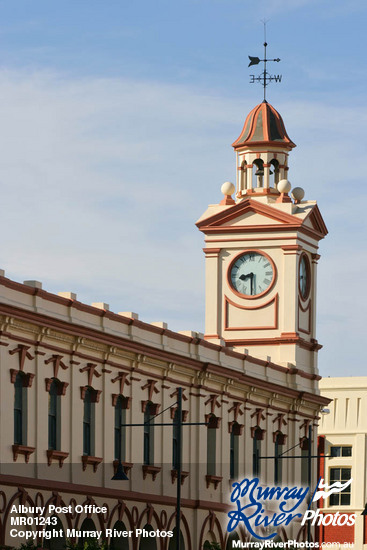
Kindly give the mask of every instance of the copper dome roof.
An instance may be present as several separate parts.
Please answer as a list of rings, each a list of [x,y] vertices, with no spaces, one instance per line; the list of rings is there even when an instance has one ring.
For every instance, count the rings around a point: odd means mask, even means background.
[[[296,146],[290,139],[286,132],[283,120],[279,113],[268,102],[264,101],[258,105],[248,114],[242,131],[238,139],[231,145],[236,149],[241,148],[245,146],[263,145],[280,146],[290,149]]]

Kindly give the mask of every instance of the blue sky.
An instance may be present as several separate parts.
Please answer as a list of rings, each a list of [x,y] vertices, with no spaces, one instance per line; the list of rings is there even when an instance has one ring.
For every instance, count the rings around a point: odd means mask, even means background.
[[[173,330],[204,330],[204,265],[202,237],[193,224],[209,203],[220,201],[220,184],[235,177],[234,153],[230,145],[239,135],[246,113],[262,99],[261,86],[249,83],[248,55],[262,55],[263,30],[261,19],[267,18],[268,54],[283,60],[273,70],[283,75],[282,83],[268,86],[268,100],[281,112],[289,135],[298,147],[291,153],[289,178],[293,185],[305,187],[307,199],[317,199],[330,233],[322,243],[319,276],[318,338],[325,348],[319,354],[322,375],[357,374],[365,374],[364,347],[366,309],[365,282],[367,269],[365,201],[366,127],[366,42],[367,4],[363,1],[266,0],[251,2],[245,0],[123,1],[68,1],[13,0],[0,2],[0,179],[2,191],[1,230],[7,237],[1,247],[2,266],[14,280],[39,279],[49,292],[74,291],[83,302],[105,301],[113,311],[137,311],[145,322],[165,320]]]

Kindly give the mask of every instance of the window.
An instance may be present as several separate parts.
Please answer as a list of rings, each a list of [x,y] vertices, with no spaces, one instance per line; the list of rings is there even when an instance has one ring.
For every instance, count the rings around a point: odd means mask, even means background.
[[[207,430],[207,475],[216,475],[216,442],[217,424],[218,426],[217,418],[214,414],[210,415]]]
[[[260,466],[261,450],[262,430],[258,427],[254,430],[253,443],[253,473],[254,477],[259,477],[260,475],[261,470]]]
[[[301,482],[302,486],[308,486],[309,484],[309,478],[308,467],[309,463],[308,454],[309,456],[308,447],[309,443],[308,438],[306,438],[306,437],[302,439],[301,444],[301,457],[302,455],[301,464]],[[311,467],[312,465],[312,460],[311,462]],[[312,480],[312,475],[311,478]]]
[[[264,186],[263,178],[264,176],[264,163],[262,159],[255,159],[253,163],[254,168],[253,177],[253,187],[257,187],[260,188]]]
[[[87,536],[84,535],[89,531],[96,531],[96,527],[94,521],[90,518],[85,518],[80,527],[80,529],[82,536],[78,539],[78,543],[77,547],[81,549],[87,548],[88,546],[91,542],[87,534]]]
[[[178,445],[179,429],[177,425],[175,425],[178,421],[178,412],[177,408],[174,415],[173,424],[174,422],[173,428],[172,449],[172,465],[173,469],[178,469],[178,463],[179,459],[178,452]]]
[[[226,546],[226,550],[232,550],[233,547],[234,549],[234,544],[232,544],[236,541],[240,541],[239,535],[235,532],[231,532],[228,537]]]
[[[154,419],[153,421],[154,416],[152,413],[153,404],[150,401],[146,406],[144,414],[144,451],[143,449],[144,457],[143,455],[145,465],[154,465]]]
[[[352,446],[334,446],[330,448],[330,453],[331,457],[351,457],[352,455]]]
[[[116,536],[112,536],[110,540],[110,550],[129,550],[129,538]],[[120,520],[116,521],[113,527],[113,532],[115,533],[124,531],[128,531],[124,523]]]
[[[27,388],[23,386],[23,375],[19,371],[15,379],[14,388],[14,444],[22,445],[26,445],[27,423]]]
[[[351,495],[351,484],[341,491],[341,492],[330,495],[329,504],[331,506],[337,506],[350,505]],[[330,468],[330,485],[338,481],[344,484],[351,479],[351,468]]]
[[[177,532],[175,527],[173,530],[173,537],[170,538],[169,541],[170,540],[168,548],[168,550],[176,550],[177,546],[176,541],[177,543],[177,536],[176,534]],[[180,550],[185,550],[185,543],[182,531],[180,531]]]
[[[94,456],[94,432],[95,414],[94,405],[95,405],[92,394],[93,391],[92,388],[87,388],[85,392],[84,401],[83,429],[83,454],[87,456]]]
[[[282,483],[282,470],[283,458],[276,458],[283,453],[283,444],[284,438],[283,434],[279,433],[276,435],[274,453],[275,458],[274,463],[274,485],[278,485]]]
[[[276,186],[279,182],[280,171],[279,168],[279,161],[275,159],[270,160],[270,164],[272,169],[270,169],[269,175],[274,175],[273,179],[272,177],[272,182],[271,187],[276,187]]]
[[[154,530],[152,526],[148,524],[146,524],[143,528],[145,532],[148,532],[148,535],[145,537],[141,537],[139,546],[139,550],[157,550],[157,537],[153,537]]]
[[[49,525],[45,528],[45,532],[50,533],[50,538],[44,537],[43,542],[43,548],[50,550],[66,550],[66,540],[62,522],[58,516],[54,515],[51,517],[54,522],[54,517],[57,523],[54,525]],[[58,534],[55,537],[55,531]]]
[[[60,450],[60,408],[61,404],[60,397],[58,389],[58,381],[54,378],[50,387],[49,394],[48,417],[48,449],[53,450]]]
[[[239,437],[239,426],[237,422],[233,422],[230,435],[230,479],[236,479],[238,476],[238,469]]]
[[[123,461],[125,459],[126,443],[126,427],[123,425],[126,424],[126,410],[123,396],[120,395],[117,400],[115,407],[115,415],[114,438],[114,455],[115,460]]]

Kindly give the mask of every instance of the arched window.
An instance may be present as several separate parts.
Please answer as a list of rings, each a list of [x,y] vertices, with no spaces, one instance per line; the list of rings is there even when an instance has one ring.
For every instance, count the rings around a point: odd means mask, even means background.
[[[156,537],[153,537],[148,535],[147,537],[141,537],[139,546],[139,550],[157,550],[157,546]],[[153,527],[151,525],[147,524],[142,528],[146,531],[154,531]]]
[[[84,399],[83,431],[83,454],[87,456],[94,456],[94,448],[95,426],[95,405],[93,397],[93,388],[87,388],[85,392]]]
[[[282,483],[282,468],[283,460],[277,457],[282,454],[283,450],[284,436],[280,433],[276,434],[274,452],[275,459],[274,460],[274,485],[278,485]]]
[[[60,450],[60,437],[61,433],[60,418],[61,398],[59,392],[58,381],[54,378],[50,387],[49,393],[48,414],[48,449],[53,450]]]
[[[23,384],[23,376],[19,371],[15,379],[14,388],[14,444],[22,445],[26,445],[27,441],[27,388]]]
[[[51,537],[52,538],[43,538],[43,548],[50,550],[64,550],[66,547],[66,541],[65,534],[61,520],[55,514],[51,517],[57,519],[57,523],[54,525],[48,525],[44,531],[51,532]],[[52,536],[56,532],[53,530],[57,530],[58,536]]]
[[[258,477],[260,475],[261,469],[261,460],[260,462],[261,454],[261,442],[263,435],[263,430],[262,430],[258,427],[254,430],[253,441],[253,473],[254,477]]]
[[[216,540],[214,533],[210,532],[208,533],[208,537],[205,541],[203,545],[203,550],[219,550],[221,549],[220,545]]]
[[[216,438],[218,423],[217,417],[212,413],[209,418],[207,429],[207,475],[216,475]]]
[[[264,163],[262,159],[255,159],[253,163],[253,171],[254,183],[253,188],[262,188],[264,185],[263,180],[264,182]]]
[[[276,159],[272,159],[270,162],[269,175],[270,187],[277,188],[277,184],[279,183],[280,178],[280,174],[279,161]]]
[[[154,416],[152,408],[152,403],[148,401],[144,414],[144,455],[143,457],[145,465],[154,465],[154,422],[153,418]]]
[[[91,518],[86,518],[82,523],[80,529],[80,531],[84,532],[89,531],[96,531],[96,528],[94,522]],[[83,534],[78,540],[78,547],[82,549],[84,549],[84,547],[85,543],[92,542],[94,548],[95,539],[93,538],[83,537]]]
[[[109,545],[110,550],[129,550],[129,537],[118,536],[118,534],[116,534],[116,536],[111,537],[110,542],[110,547]],[[128,531],[125,525],[122,521],[116,521],[116,522],[113,527],[113,531],[114,533],[118,533],[124,531]]]
[[[174,528],[173,531],[173,537],[170,538],[169,541],[170,540],[168,548],[168,550],[176,550],[177,546],[176,542],[176,528]],[[185,550],[185,545],[184,538],[181,530],[180,533],[180,550]]]
[[[242,191],[246,191],[247,187],[247,162],[245,161],[243,161],[241,166],[241,170],[239,173],[240,183],[239,187],[241,192]]]
[[[240,431],[238,422],[233,422],[231,429],[230,438],[230,478],[235,480],[238,476],[239,448],[239,437]]]
[[[126,427],[123,425],[126,424],[126,409],[124,399],[124,397],[120,395],[116,401],[115,410],[115,416],[114,439],[114,448],[115,460],[121,461],[125,460],[126,448]]]
[[[233,546],[233,542],[241,540],[236,532],[231,532],[228,537],[227,543],[226,546],[226,550],[232,550]]]

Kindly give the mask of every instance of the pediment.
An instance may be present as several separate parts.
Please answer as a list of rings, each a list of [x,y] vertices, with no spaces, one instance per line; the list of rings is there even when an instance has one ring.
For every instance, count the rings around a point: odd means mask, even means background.
[[[250,198],[223,210],[199,221],[197,225],[200,230],[230,227],[262,226],[267,225],[271,226],[289,224],[287,225],[299,226],[303,221],[290,214],[288,214],[278,209]]]
[[[327,235],[328,231],[321,214],[319,209],[317,205],[315,205],[307,216],[303,222],[303,226],[309,227],[316,231],[320,233],[323,237]]]
[[[199,229],[205,233],[218,232],[254,231],[271,229],[278,230],[293,230],[300,231],[318,240],[322,239],[328,232],[318,207],[315,203],[304,208],[296,209],[295,214],[290,214],[274,206],[262,203],[253,199],[249,198],[234,205],[204,216],[196,224]]]

